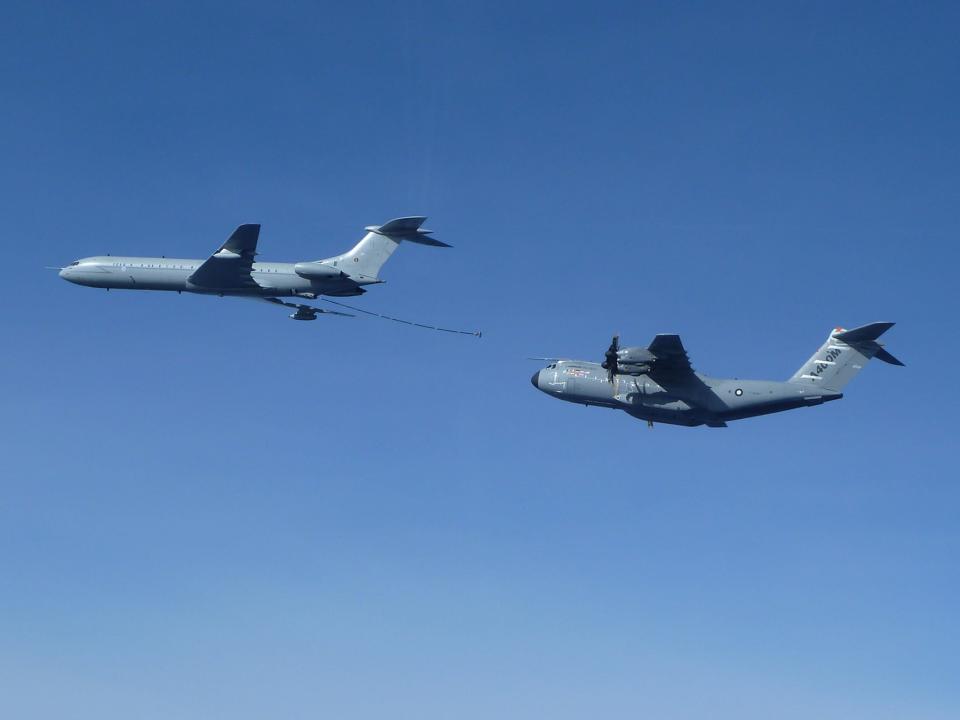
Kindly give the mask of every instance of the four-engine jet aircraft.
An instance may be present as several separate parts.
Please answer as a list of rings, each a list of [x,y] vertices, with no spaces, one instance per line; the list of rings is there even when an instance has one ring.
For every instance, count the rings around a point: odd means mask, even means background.
[[[615,336],[602,363],[558,359],[532,376],[533,386],[554,397],[571,402],[620,409],[652,426],[654,422],[691,426],[725,427],[728,421],[821,404],[842,398],[842,389],[873,356],[893,365],[904,365],[878,344],[877,339],[895,323],[878,322],[850,330],[836,328],[817,352],[786,382],[710,378],[694,371],[678,335],[658,334],[648,348],[619,348],[619,338]]]
[[[318,314],[345,314],[304,304],[282,301],[280,297],[316,298],[322,295],[342,297],[364,294],[364,286],[384,282],[379,279],[379,270],[402,241],[441,247],[451,246],[430,237],[430,231],[422,228],[425,217],[407,217],[392,220],[382,225],[366,227],[367,233],[354,248],[343,254],[322,260],[291,263],[267,263],[255,261],[260,224],[240,225],[220,248],[206,260],[152,257],[97,256],[80,259],[61,269],[60,277],[77,284],[106,289],[160,290],[230,296],[252,297],[296,309],[290,317],[297,320],[315,320]]]

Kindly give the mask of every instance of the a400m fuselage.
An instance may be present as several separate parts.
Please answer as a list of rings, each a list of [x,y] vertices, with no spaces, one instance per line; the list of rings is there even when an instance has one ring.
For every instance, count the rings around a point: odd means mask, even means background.
[[[615,375],[612,380],[600,364],[583,361],[561,360],[535,373],[531,379],[533,386],[550,396],[572,403],[624,410],[633,417],[653,422],[689,426],[707,425],[721,428],[729,421],[817,405],[842,398],[842,393],[808,385],[787,382],[712,378],[698,373],[693,373],[666,388],[647,375]]]

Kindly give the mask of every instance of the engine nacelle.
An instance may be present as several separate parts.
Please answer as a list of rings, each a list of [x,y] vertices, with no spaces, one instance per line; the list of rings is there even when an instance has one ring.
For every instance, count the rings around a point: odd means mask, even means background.
[[[301,262],[294,265],[294,270],[296,274],[306,279],[313,280],[334,280],[345,276],[343,272],[336,268],[328,265],[314,262]]]
[[[618,371],[624,374],[643,374],[650,371],[656,361],[656,356],[645,348],[639,347],[630,347],[617,351],[617,359]]]

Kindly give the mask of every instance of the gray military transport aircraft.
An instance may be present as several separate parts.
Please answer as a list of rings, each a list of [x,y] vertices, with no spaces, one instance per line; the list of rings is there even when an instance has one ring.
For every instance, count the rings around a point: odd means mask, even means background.
[[[678,335],[658,334],[647,348],[636,347],[620,348],[618,335],[614,337],[602,363],[558,359],[532,376],[533,386],[553,397],[571,402],[623,410],[635,418],[646,420],[651,427],[656,422],[687,426],[725,427],[728,421],[816,405],[843,398],[842,390],[871,357],[896,365],[904,365],[884,349],[877,339],[895,323],[878,322],[849,330],[836,328],[817,352],[787,382],[711,378],[694,371]]]
[[[159,257],[96,256],[81,259],[60,270],[60,277],[73,283],[97,288],[176,291],[223,296],[249,297],[296,309],[290,317],[296,320],[315,320],[318,314],[348,314],[279,299],[283,297],[314,299],[320,296],[348,297],[363,294],[366,286],[383,282],[379,277],[380,269],[402,241],[440,247],[451,247],[429,236],[431,231],[421,228],[426,217],[405,217],[392,220],[382,225],[366,227],[367,233],[354,248],[343,254],[322,260],[291,263],[255,262],[260,224],[240,225],[220,248],[206,260]]]

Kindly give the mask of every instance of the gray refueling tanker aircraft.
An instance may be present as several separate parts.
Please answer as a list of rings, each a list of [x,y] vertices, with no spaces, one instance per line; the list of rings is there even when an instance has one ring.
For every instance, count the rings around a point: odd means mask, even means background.
[[[206,260],[156,257],[95,256],[81,259],[60,270],[59,276],[75,284],[109,289],[160,290],[227,296],[250,297],[296,309],[290,317],[296,320],[315,320],[318,314],[348,314],[279,299],[283,297],[314,299],[320,296],[348,297],[363,294],[367,285],[381,283],[378,272],[402,241],[439,247],[451,247],[429,236],[431,231],[421,228],[426,217],[405,217],[392,220],[382,225],[366,227],[367,233],[354,248],[343,254],[322,260],[291,263],[255,262],[260,224],[240,225],[220,248]]]
[[[620,348],[618,335],[614,337],[602,363],[548,358],[552,363],[532,376],[533,386],[551,396],[571,402],[620,409],[652,426],[654,422],[688,426],[726,427],[728,421],[821,404],[842,398],[842,390],[871,357],[895,365],[904,365],[884,349],[877,339],[895,323],[877,322],[849,330],[836,328],[817,352],[787,382],[711,378],[694,371],[678,335],[658,334],[647,348],[638,347]]]

